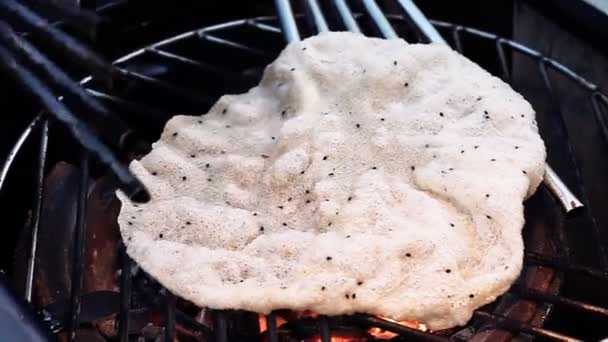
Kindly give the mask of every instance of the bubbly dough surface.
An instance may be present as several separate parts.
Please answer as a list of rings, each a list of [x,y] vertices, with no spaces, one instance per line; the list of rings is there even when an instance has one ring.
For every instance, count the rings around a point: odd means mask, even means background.
[[[205,116],[175,116],[167,124],[152,152],[129,167],[150,187],[152,202],[136,206],[124,198],[119,221],[129,255],[172,292],[201,306],[222,309],[242,309],[266,313],[275,309],[309,310],[328,315],[360,312],[422,322],[436,330],[467,323],[475,309],[503,294],[519,275],[523,257],[523,200],[533,193],[543,177],[545,149],[536,127],[534,111],[524,98],[474,63],[445,46],[408,44],[402,40],[373,39],[350,33],[326,33],[288,46],[266,70],[260,85],[243,94],[223,96]]]

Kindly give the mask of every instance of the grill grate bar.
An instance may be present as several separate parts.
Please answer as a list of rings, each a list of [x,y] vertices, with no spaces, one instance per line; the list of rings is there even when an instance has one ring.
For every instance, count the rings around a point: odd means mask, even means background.
[[[208,64],[198,60],[196,60],[183,56],[154,47],[144,49],[148,53],[153,54],[164,59],[188,65],[224,78],[226,77],[238,80],[242,80],[242,77],[237,73],[233,71]]]
[[[321,341],[322,342],[330,342],[331,340],[331,333],[329,325],[328,318],[325,316],[320,316],[318,320],[319,326],[319,330]]]
[[[384,38],[389,39],[395,39],[399,38],[391,25],[383,13],[380,9],[375,0],[363,0],[363,4],[366,10],[370,16],[372,20]]]
[[[447,342],[451,340],[446,337],[425,332],[405,326],[395,322],[389,321],[379,317],[365,314],[358,314],[351,317],[353,321],[361,325],[371,326],[380,328],[384,330],[399,334],[405,337],[410,337],[418,340],[425,341]]]
[[[276,314],[274,313],[270,313],[270,314],[266,316],[267,329],[269,342],[277,342],[279,341],[277,328],[276,318]]]
[[[206,41],[215,43],[220,45],[232,47],[258,56],[268,58],[272,58],[272,56],[264,51],[251,47],[242,44],[237,42],[222,38],[206,33],[199,33],[197,36],[201,39]]]
[[[262,31],[270,32],[274,33],[281,34],[281,30],[277,27],[260,22],[259,21],[255,19],[250,19],[252,20],[247,20],[247,25],[254,27]]]
[[[120,280],[120,309],[118,318],[119,338],[120,342],[128,342],[129,336],[129,315],[130,311],[132,282],[131,281],[131,274],[132,262],[126,251],[124,244],[121,248],[121,264],[122,264]]]
[[[519,286],[514,286],[510,290],[516,293],[520,296],[527,299],[561,305],[597,314],[608,317],[608,309],[578,301],[567,298],[561,296],[544,293],[540,291],[530,288],[526,288]]]
[[[599,103],[602,102],[604,107],[608,106],[608,100],[605,95],[602,94],[597,91],[592,93],[591,99],[595,116],[605,140],[608,141],[608,124],[605,117],[605,113],[602,109],[602,105]]]
[[[46,161],[49,136],[49,123],[48,119],[42,119],[39,115],[30,126],[31,129],[39,120],[43,120],[40,132],[40,141],[36,180],[36,194],[34,208],[34,214],[30,248],[28,259],[26,280],[25,287],[25,297],[28,302],[31,302],[32,298],[33,282],[38,241],[38,234],[40,223],[40,218],[41,214],[44,189],[44,172],[46,165]]]
[[[71,291],[70,292],[70,316],[68,328],[69,332],[69,340],[73,342],[76,341],[81,305],[81,295],[83,283],[83,274],[85,266],[85,257],[84,259],[86,244],[87,218],[87,199],[89,179],[89,152],[83,149],[80,159],[80,170],[81,174],[77,204],[76,228],[73,235],[72,256]]]
[[[168,114],[168,110],[162,111],[156,108],[151,107],[141,103],[126,100],[122,98],[115,96],[93,89],[87,88],[86,90],[93,96],[113,103],[122,107],[126,109],[134,115],[141,115],[145,114],[146,119],[150,120],[151,119],[157,121],[164,122],[173,115],[169,113]]]
[[[524,332],[534,336],[541,337],[554,341],[571,342],[583,342],[581,340],[548,330],[541,328],[535,327],[525,323],[509,319],[505,317],[482,311],[475,311],[474,316],[482,319],[494,321],[498,327],[515,332]]]
[[[278,17],[280,21],[282,32],[287,42],[297,41],[301,40],[299,32],[296,23],[295,18],[292,14],[292,10],[290,0],[275,0],[275,6],[278,13]]]
[[[194,90],[187,88],[149,76],[133,71],[121,68],[118,68],[118,73],[123,79],[139,81],[165,90],[172,94],[172,95],[180,97],[200,106],[207,106],[213,103],[213,101],[209,96],[198,93]]]
[[[166,322],[164,334],[165,342],[173,342],[175,337],[176,315],[176,297],[171,293],[168,290],[165,296],[165,316]]]
[[[525,261],[534,264],[544,266],[550,266],[559,270],[576,272],[603,280],[608,282],[608,272],[597,270],[591,267],[575,264],[569,263],[559,260],[537,253],[532,252],[528,252],[525,256]]]
[[[228,340],[228,330],[226,316],[225,312],[218,310],[216,313],[214,322],[215,326],[214,330],[216,335],[216,340],[220,342],[227,342]]]

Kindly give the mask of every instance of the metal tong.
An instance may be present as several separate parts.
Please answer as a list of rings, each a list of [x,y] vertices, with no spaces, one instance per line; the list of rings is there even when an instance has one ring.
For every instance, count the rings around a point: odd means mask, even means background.
[[[547,189],[551,192],[561,205],[566,214],[578,208],[584,207],[582,202],[575,196],[548,164],[545,164],[545,172],[543,182]],[[439,44],[448,44],[412,0],[396,0],[414,24],[430,43]],[[283,33],[288,42],[299,41],[300,37],[295,21],[289,0],[275,0]],[[399,38],[387,19],[378,6],[375,0],[362,0],[363,5],[383,36],[388,39],[394,39]],[[333,4],[348,30],[352,32],[361,32],[356,21],[345,0],[334,0]],[[308,13],[312,16],[314,24],[319,32],[330,31],[324,18],[317,0],[305,0]]]

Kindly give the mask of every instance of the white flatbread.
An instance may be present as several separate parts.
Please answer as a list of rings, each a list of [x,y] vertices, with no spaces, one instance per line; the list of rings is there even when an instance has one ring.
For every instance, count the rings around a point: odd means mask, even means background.
[[[309,310],[328,315],[361,312],[422,322],[436,330],[467,323],[475,309],[503,294],[519,275],[523,257],[523,200],[534,192],[543,176],[545,149],[536,127],[534,111],[526,101],[509,86],[444,45],[408,45],[405,41],[372,39],[350,33],[326,33],[288,46],[266,70],[261,84],[245,94],[223,96],[204,117],[177,116],[169,121],[151,153],[130,166],[150,189],[153,201],[136,207],[122,196],[123,205],[118,221],[130,256],[170,291],[201,306],[220,309],[242,309],[265,313],[275,309]]]

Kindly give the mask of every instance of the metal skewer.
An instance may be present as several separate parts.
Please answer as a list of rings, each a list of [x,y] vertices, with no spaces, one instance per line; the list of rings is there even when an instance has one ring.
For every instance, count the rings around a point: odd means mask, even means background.
[[[568,213],[576,209],[584,206],[582,202],[576,197],[546,162],[543,183],[547,188],[560,203],[566,213]],[[422,12],[417,7],[412,0],[397,0],[405,12],[415,24],[422,34],[426,36],[430,43],[441,44],[447,45],[447,43]]]

